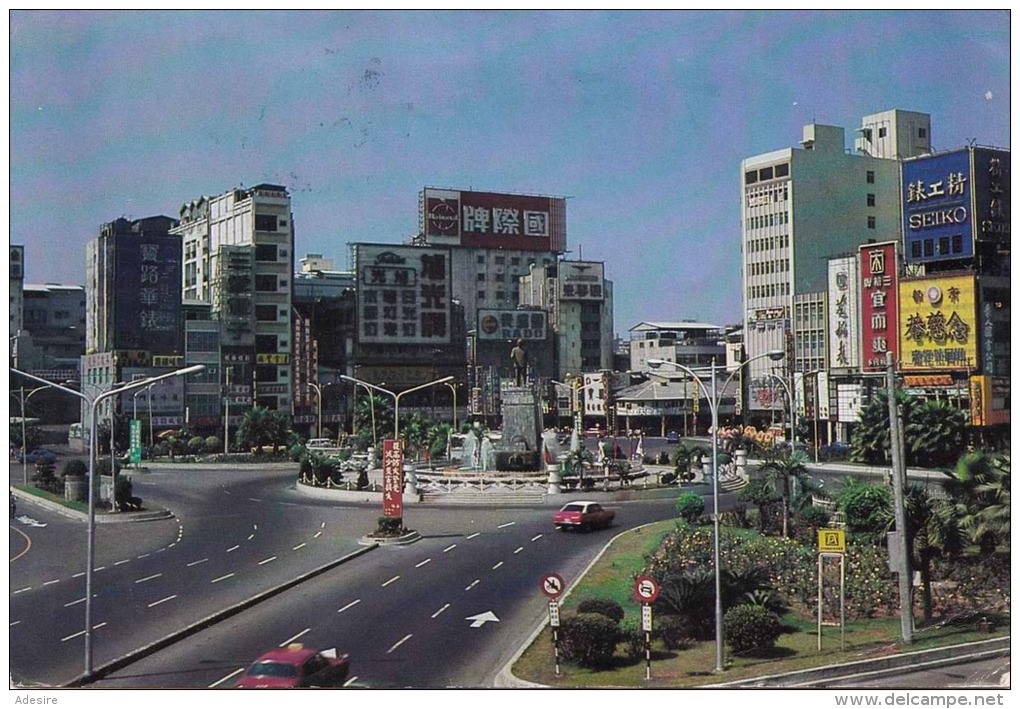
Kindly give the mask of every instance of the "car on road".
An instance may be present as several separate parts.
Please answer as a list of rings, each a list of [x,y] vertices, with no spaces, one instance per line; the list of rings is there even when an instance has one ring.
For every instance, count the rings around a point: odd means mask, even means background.
[[[272,650],[259,657],[233,686],[240,688],[266,688],[338,686],[345,680],[349,672],[349,658],[348,654],[338,655],[335,648],[319,651],[306,647],[298,642],[282,648]]]
[[[666,443],[678,444],[680,441],[680,437],[678,432],[674,431],[669,431],[666,436]]]
[[[568,503],[553,515],[554,526],[562,531],[573,529],[583,531],[599,528],[609,528],[616,513],[603,507],[599,503],[591,501],[577,501]]]
[[[27,458],[24,454],[19,455],[18,462],[36,463],[40,461],[50,463],[56,463],[56,454],[46,449],[39,448],[28,453]]]

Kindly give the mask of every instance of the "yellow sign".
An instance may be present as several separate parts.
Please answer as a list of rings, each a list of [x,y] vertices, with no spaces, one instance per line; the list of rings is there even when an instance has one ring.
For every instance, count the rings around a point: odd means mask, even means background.
[[[1003,378],[987,376],[972,376],[970,380],[971,424],[976,427],[990,426],[1010,422],[1010,410],[1009,406],[1010,390],[1010,382],[1008,378]]]
[[[256,364],[284,365],[289,364],[289,354],[269,353],[258,353],[256,356]]]
[[[962,370],[977,367],[977,326],[974,276],[956,276],[901,280],[899,288],[899,343],[903,370]]]
[[[819,552],[828,553],[846,553],[845,542],[845,532],[842,530],[826,529],[818,529],[818,538]]]

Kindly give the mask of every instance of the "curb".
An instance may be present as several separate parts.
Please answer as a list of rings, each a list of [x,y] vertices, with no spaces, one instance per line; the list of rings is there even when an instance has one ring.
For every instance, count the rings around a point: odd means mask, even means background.
[[[138,512],[126,512],[94,514],[95,524],[130,523],[154,521],[172,518],[173,514],[169,510],[161,509]],[[72,509],[56,502],[27,493],[16,489],[17,498],[19,502],[37,505],[49,511],[78,521],[87,522],[88,518],[87,513]]]
[[[305,484],[297,481],[293,489],[301,496],[352,503],[381,504],[383,497],[383,491],[376,492],[365,490],[346,490],[317,487]],[[422,495],[415,493],[405,493],[402,494],[403,504],[420,504]]]
[[[395,538],[385,538],[373,537],[369,535],[364,536],[359,539],[358,544],[365,546],[400,546],[412,544],[423,539],[422,535],[416,531],[411,530],[405,534]]]
[[[79,675],[61,687],[81,687],[101,679],[111,673],[217,623],[284,592],[305,581],[322,574],[348,561],[367,553],[379,545],[372,545],[357,550],[345,556],[314,569],[278,586],[266,590],[234,605],[216,612],[164,637],[113,660],[97,668],[89,675]]]

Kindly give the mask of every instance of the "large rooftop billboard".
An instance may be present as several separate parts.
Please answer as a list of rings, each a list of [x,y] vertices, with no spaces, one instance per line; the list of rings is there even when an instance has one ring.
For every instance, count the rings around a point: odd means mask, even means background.
[[[558,252],[566,250],[566,200],[562,198],[534,195],[523,195],[425,188],[420,195],[420,229],[429,244]]]

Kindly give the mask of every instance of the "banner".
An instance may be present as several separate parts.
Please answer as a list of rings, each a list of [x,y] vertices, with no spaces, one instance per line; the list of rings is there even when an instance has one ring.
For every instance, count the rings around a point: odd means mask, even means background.
[[[130,462],[135,465],[140,464],[142,457],[141,430],[141,421],[133,418],[130,422]]]
[[[391,439],[385,439],[383,443],[383,516],[394,518],[402,518],[402,494],[404,485],[403,474],[403,441]]]

